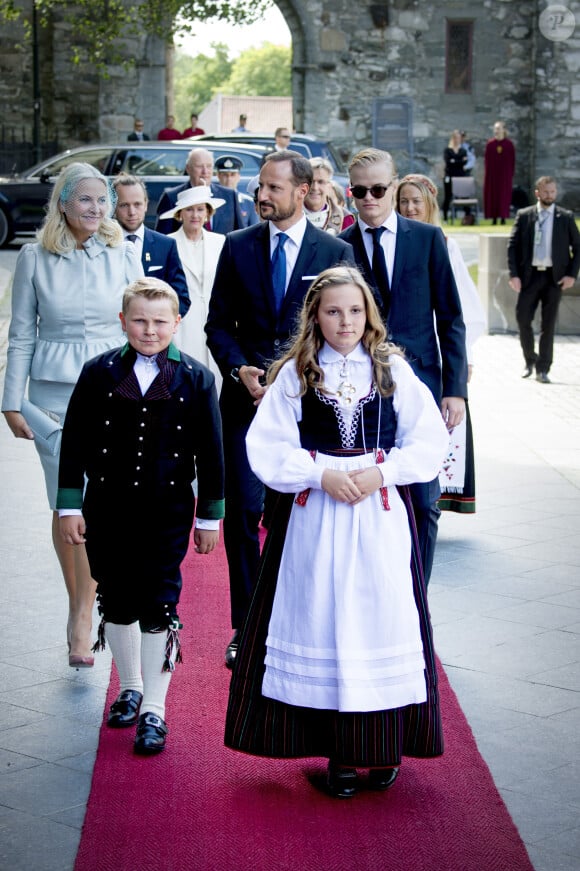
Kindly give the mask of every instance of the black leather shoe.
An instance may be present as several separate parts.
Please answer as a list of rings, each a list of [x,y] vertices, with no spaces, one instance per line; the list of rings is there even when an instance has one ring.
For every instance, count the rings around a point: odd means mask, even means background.
[[[239,631],[235,630],[230,642],[227,647],[225,653],[225,664],[228,669],[232,669],[237,655],[239,643]]]
[[[537,372],[536,376],[536,380],[541,383],[547,384],[551,383],[551,382],[546,372]]]
[[[380,768],[370,769],[369,774],[368,785],[369,789],[383,791],[389,789],[396,781],[399,771],[399,767],[393,767],[391,768]]]
[[[139,717],[134,746],[134,752],[141,755],[150,755],[158,753],[165,749],[168,730],[167,726],[163,719],[151,712],[146,712]]]
[[[108,726],[114,728],[121,728],[128,727],[135,724],[138,719],[141,702],[143,697],[141,692],[130,690],[125,690],[120,694],[116,700],[110,707],[107,722]]]
[[[533,373],[533,367],[530,365],[526,365],[526,366],[522,374],[522,378],[529,378]]]
[[[356,769],[343,767],[330,760],[328,766],[326,780],[326,789],[329,795],[338,798],[351,798],[357,793],[357,774]]]

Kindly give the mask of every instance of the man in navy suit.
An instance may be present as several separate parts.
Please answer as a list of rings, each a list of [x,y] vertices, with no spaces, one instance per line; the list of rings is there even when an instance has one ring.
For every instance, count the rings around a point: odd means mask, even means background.
[[[556,205],[557,183],[553,177],[543,176],[537,180],[535,187],[536,205],[518,211],[511,233],[508,248],[509,284],[518,295],[516,310],[521,345],[525,361],[524,378],[531,377],[535,365],[537,380],[541,383],[551,383],[548,375],[552,362],[555,325],[562,292],[573,288],[580,266],[580,235],[572,213]],[[533,320],[539,303],[541,306],[541,328],[537,355],[534,349]]]
[[[184,185],[165,189],[159,201],[157,208],[158,216],[155,229],[164,234],[168,234],[177,230],[180,225],[171,218],[161,220],[159,216],[175,208],[178,195],[181,191],[204,183],[210,187],[212,197],[225,199],[224,205],[216,210],[211,220],[209,229],[224,235],[236,229],[245,227],[240,210],[236,192],[213,181],[213,154],[208,150],[201,148],[195,148],[190,151],[185,168],[190,180]]]
[[[187,314],[191,303],[187,286],[187,282],[179,256],[175,240],[146,227],[144,223],[148,201],[147,190],[142,180],[135,176],[121,173],[113,179],[112,184],[117,196],[115,217],[123,229],[124,237],[135,244],[139,251],[145,276],[157,278],[167,282],[177,293],[179,300],[179,312],[182,318]]]
[[[393,200],[396,187],[396,170],[390,153],[370,148],[354,155],[349,168],[351,190],[358,213],[358,221],[338,236],[352,245],[356,263],[373,290],[387,326],[389,340],[402,347],[416,374],[432,392],[449,430],[459,424],[463,418],[467,393],[467,367],[464,325],[459,297],[450,264],[444,237],[440,229],[425,223],[407,220],[393,211]],[[430,578],[437,535],[439,484],[436,479],[430,483],[413,485],[411,490],[426,583]]]
[[[206,327],[208,346],[224,377],[220,400],[222,415],[226,472],[226,517],[224,523],[224,539],[229,567],[233,637],[226,651],[226,665],[232,667],[237,651],[237,632],[245,617],[257,571],[259,556],[258,530],[263,508],[264,488],[249,467],[245,446],[245,437],[259,401],[265,392],[264,377],[270,361],[279,356],[292,333],[306,293],[315,276],[326,268],[352,262],[353,253],[349,245],[314,227],[305,217],[303,203],[312,183],[312,167],[307,159],[292,151],[269,153],[259,173],[258,208],[263,222],[227,236],[218,262]],[[284,251],[285,261],[278,304],[275,297],[271,260],[280,243]]]

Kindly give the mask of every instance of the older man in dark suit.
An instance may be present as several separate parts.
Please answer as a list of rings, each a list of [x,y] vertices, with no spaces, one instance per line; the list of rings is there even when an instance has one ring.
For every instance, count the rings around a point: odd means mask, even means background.
[[[570,289],[574,284],[580,268],[580,235],[572,213],[556,205],[557,183],[553,177],[543,176],[538,179],[535,186],[536,205],[518,211],[511,233],[508,248],[509,284],[518,295],[516,310],[521,345],[525,361],[524,378],[531,377],[535,365],[537,381],[550,384],[548,373],[552,364],[555,325],[562,292]],[[534,350],[533,318],[541,302],[541,326],[538,354]]]
[[[249,467],[245,446],[246,434],[265,389],[263,382],[269,363],[280,355],[295,326],[307,290],[315,276],[323,270],[338,264],[352,262],[352,249],[349,245],[314,227],[305,217],[303,203],[312,182],[312,168],[308,160],[291,151],[269,153],[261,169],[258,196],[258,208],[263,222],[227,236],[219,260],[211,298],[206,329],[208,346],[224,377],[220,400],[222,414],[226,471],[226,517],[224,523],[224,538],[229,566],[233,637],[226,651],[226,665],[232,667],[237,651],[237,633],[245,616],[258,567],[259,553],[258,529],[264,503],[264,488]]]
[[[459,424],[463,418],[467,393],[467,366],[464,325],[460,302],[443,235],[440,229],[425,223],[407,220],[393,211],[393,198],[396,187],[396,171],[391,155],[381,150],[368,148],[354,156],[349,167],[351,191],[358,211],[358,221],[338,236],[352,245],[356,263],[372,288],[387,326],[389,339],[403,348],[416,374],[432,392],[449,430]],[[426,583],[430,577],[435,549],[439,511],[436,504],[440,494],[438,478],[428,484],[414,484],[411,490]]]
[[[144,223],[147,210],[147,189],[141,179],[127,173],[121,173],[114,178],[112,183],[117,195],[117,204],[115,208],[115,217],[121,226],[124,237],[135,245],[141,258],[144,274],[153,278],[159,278],[171,285],[179,298],[179,314],[184,318],[191,304],[187,287],[187,282],[175,240],[149,229]]]
[[[209,229],[225,235],[233,230],[243,228],[245,224],[241,214],[236,192],[213,181],[213,154],[205,148],[194,148],[189,153],[185,168],[190,180],[186,184],[175,187],[165,189],[158,203],[157,212],[158,216],[155,229],[165,235],[178,230],[179,224],[171,218],[161,220],[159,216],[175,208],[178,195],[181,191],[204,183],[210,187],[212,197],[225,200],[224,205],[216,210],[211,220]]]

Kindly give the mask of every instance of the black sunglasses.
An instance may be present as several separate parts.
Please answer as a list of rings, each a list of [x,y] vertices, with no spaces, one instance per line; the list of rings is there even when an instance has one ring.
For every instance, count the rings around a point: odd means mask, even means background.
[[[356,199],[363,199],[369,190],[374,199],[382,199],[385,195],[387,191],[391,186],[392,182],[387,185],[376,184],[369,187],[361,185],[355,185],[350,188],[352,196]]]

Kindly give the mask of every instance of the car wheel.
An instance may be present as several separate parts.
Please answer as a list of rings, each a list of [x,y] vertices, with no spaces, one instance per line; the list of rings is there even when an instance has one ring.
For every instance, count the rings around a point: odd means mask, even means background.
[[[13,234],[11,228],[9,220],[4,211],[0,207],[0,247],[5,245],[13,238]]]

